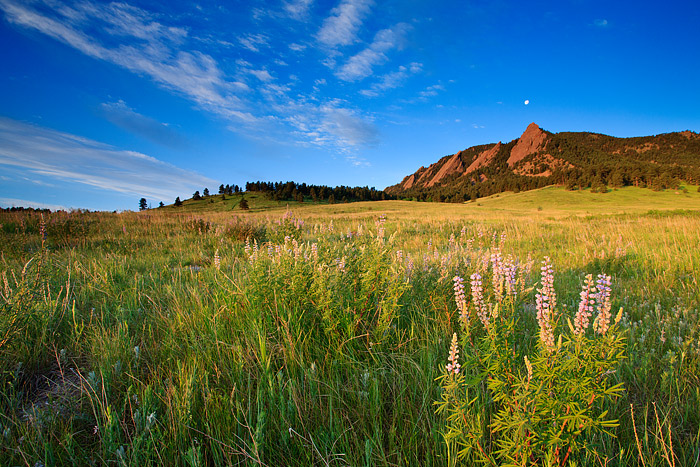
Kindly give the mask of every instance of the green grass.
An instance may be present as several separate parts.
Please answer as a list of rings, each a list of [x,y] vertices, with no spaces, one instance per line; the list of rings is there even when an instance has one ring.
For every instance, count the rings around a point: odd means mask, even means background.
[[[328,205],[288,203],[301,227],[283,218],[287,203],[276,203],[256,194],[245,194],[252,208],[246,212],[234,207],[241,197],[213,198],[139,213],[56,213],[44,216],[48,236],[42,247],[38,213],[0,213],[1,274],[0,329],[0,465],[233,465],[446,465],[445,420],[434,411],[441,390],[435,379],[444,370],[452,334],[458,327],[451,280],[455,273],[467,278],[497,243],[503,252],[532,265],[532,273],[524,276],[529,288],[536,285],[540,260],[548,254],[556,267],[555,283],[563,313],[573,315],[584,275],[605,272],[613,276],[613,310],[624,307],[622,326],[627,340],[626,357],[613,377],[626,386],[624,396],[609,407],[611,417],[621,420],[612,437],[592,435],[578,465],[670,465],[670,440],[676,465],[693,465],[700,449],[700,325],[698,321],[700,253],[700,193],[655,192],[630,188],[598,194],[550,189],[496,196],[461,205],[391,201]],[[534,289],[520,296],[518,308],[524,323],[534,323]],[[381,225],[386,230],[383,243],[375,238]],[[250,233],[255,239],[247,251],[244,239]],[[632,427],[630,404],[634,407],[636,434]]]

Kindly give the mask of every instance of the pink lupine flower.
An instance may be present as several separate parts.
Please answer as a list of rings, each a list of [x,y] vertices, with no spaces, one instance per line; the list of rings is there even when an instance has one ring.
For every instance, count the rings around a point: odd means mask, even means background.
[[[455,373],[453,374],[458,375],[461,367],[458,361],[459,353],[457,335],[456,333],[453,333],[448,361],[449,362],[446,367],[448,373]]]
[[[495,248],[491,254],[490,259],[492,266],[492,280],[494,292],[496,296],[497,301],[501,302],[503,298],[504,288],[503,280],[504,278],[503,261],[500,249]]]
[[[509,295],[516,296],[517,292],[516,288],[517,280],[518,264],[510,254],[506,260],[503,264],[503,273],[505,280],[506,291],[506,295],[511,296]]]
[[[545,348],[551,351],[554,349],[553,320],[553,314],[556,303],[556,295],[553,287],[554,273],[549,257],[545,257],[543,263],[541,270],[541,288],[536,295],[536,300],[537,318],[540,329],[540,339]]]
[[[460,320],[464,321],[467,317],[467,306],[465,294],[464,289],[463,279],[459,276],[455,276],[453,279],[454,284],[453,288],[454,288],[455,301],[457,305],[457,308],[460,314]]]
[[[214,265],[217,270],[221,269],[220,268],[221,262],[219,254],[219,250],[217,249],[214,256]]]
[[[483,298],[483,288],[481,275],[479,273],[475,273],[470,276],[471,282],[471,286],[472,300],[477,311],[478,316],[485,328],[489,326],[490,316],[489,310]]]
[[[603,336],[609,328],[611,316],[610,310],[611,310],[610,296],[611,288],[611,277],[604,274],[599,274],[596,282],[598,293],[597,291],[596,298],[598,314],[593,324],[594,330]]]
[[[585,281],[584,286],[580,294],[579,308],[575,316],[574,323],[575,328],[574,332],[577,336],[583,334],[589,326],[589,320],[592,315],[595,304],[596,290],[594,284],[592,274],[587,274]]]

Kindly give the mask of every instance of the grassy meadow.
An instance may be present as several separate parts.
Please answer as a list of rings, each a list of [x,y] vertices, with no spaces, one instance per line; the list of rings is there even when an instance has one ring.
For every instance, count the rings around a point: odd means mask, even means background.
[[[610,274],[613,317],[622,308],[618,329],[624,341],[624,358],[603,377],[625,387],[621,395],[588,405],[618,422],[605,431],[574,433],[583,449],[558,461],[562,464],[614,466],[698,465],[700,458],[700,285],[700,194],[694,186],[676,193],[627,188],[602,194],[550,188],[520,193],[506,193],[461,205],[394,201],[342,204],[278,203],[254,193],[245,195],[251,210],[239,210],[240,195],[211,198],[135,213],[0,213],[0,465],[266,465],[331,466],[501,464],[497,435],[490,430],[499,403],[490,384],[470,387],[479,403],[464,405],[464,417],[481,426],[479,452],[456,460],[445,440],[447,418],[436,410],[453,333],[462,334],[452,277],[463,277],[469,294],[469,276],[478,271],[488,281],[495,252],[517,266],[517,293],[509,302],[519,330],[513,349],[533,356],[539,346],[535,304],[543,257],[551,257],[560,318],[554,332],[564,332],[576,312],[585,275]],[[534,456],[522,459],[521,465],[546,465],[547,460]],[[513,375],[526,374],[522,358],[513,363]],[[474,336],[488,337],[473,315]],[[460,357],[470,358],[463,339]],[[485,289],[486,300],[493,301],[492,291]]]

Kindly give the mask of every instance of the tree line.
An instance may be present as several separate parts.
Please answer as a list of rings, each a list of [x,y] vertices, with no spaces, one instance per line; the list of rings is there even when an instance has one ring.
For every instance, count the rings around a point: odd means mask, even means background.
[[[306,199],[310,198],[313,202],[328,201],[329,203],[340,202],[373,201],[391,199],[395,198],[389,195],[382,190],[377,190],[373,187],[353,187],[341,186],[331,187],[323,185],[309,185],[305,183],[296,183],[292,181],[284,182],[267,182],[258,181],[254,182],[247,182],[245,187],[247,192],[262,192],[272,200],[281,201],[290,201],[292,200],[302,202]]]

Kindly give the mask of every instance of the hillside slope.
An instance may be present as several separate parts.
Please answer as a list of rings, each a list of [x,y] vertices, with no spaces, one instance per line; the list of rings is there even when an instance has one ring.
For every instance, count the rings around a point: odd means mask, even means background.
[[[591,188],[595,191],[605,191],[608,185],[619,187],[625,186],[648,187],[658,190],[677,187],[680,181],[695,183],[700,180],[700,135],[691,131],[678,132],[643,137],[621,138],[586,132],[572,132],[552,133],[542,129],[535,123],[531,123],[520,137],[510,142],[475,146],[442,158],[428,167],[421,167],[414,173],[407,176],[399,184],[385,188],[388,194],[400,197],[460,202],[506,191],[522,191],[559,183],[568,189]]]

